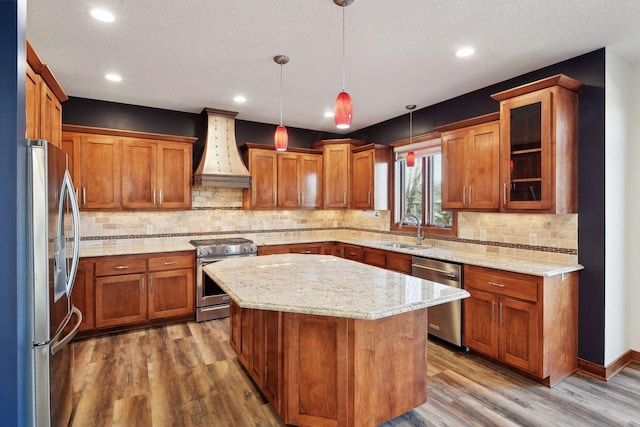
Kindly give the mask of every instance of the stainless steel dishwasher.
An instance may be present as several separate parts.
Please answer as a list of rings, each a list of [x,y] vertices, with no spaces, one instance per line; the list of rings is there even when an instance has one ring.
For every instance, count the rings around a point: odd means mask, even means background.
[[[460,300],[435,306],[428,309],[428,333],[459,347],[462,348],[462,302]],[[462,270],[461,265],[457,264],[413,256],[412,261],[412,275],[424,279],[458,288],[462,288]]]

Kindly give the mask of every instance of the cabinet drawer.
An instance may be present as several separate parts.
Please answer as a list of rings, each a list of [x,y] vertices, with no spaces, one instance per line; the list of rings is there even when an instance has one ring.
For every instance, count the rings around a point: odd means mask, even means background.
[[[386,268],[390,270],[401,272],[407,274],[411,274],[412,268],[412,256],[408,255],[391,252],[386,252]]]
[[[386,255],[385,251],[378,250],[372,249],[364,249],[364,263],[378,267],[385,268],[386,264]]]
[[[122,256],[124,257],[109,257],[103,260],[96,261],[95,274],[97,277],[118,275],[138,273],[145,273],[147,268],[147,261],[146,257],[138,257],[134,256],[130,257]]]
[[[159,256],[153,256],[149,258],[149,271],[157,271],[181,269],[194,267],[194,254],[190,252],[188,253],[170,253]]]
[[[464,288],[470,287],[533,302],[537,302],[539,297],[538,293],[539,285],[543,282],[541,277],[509,272],[487,268],[469,265],[465,265],[464,272]]]
[[[363,248],[359,246],[349,245],[344,245],[344,258],[360,262],[364,262],[364,253]]]
[[[312,245],[291,245],[289,248],[289,253],[308,254],[322,254],[322,244],[314,244]]]

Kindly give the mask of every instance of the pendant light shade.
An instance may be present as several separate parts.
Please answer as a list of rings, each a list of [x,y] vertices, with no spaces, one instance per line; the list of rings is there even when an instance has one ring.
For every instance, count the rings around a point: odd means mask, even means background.
[[[406,163],[407,167],[414,167],[415,165],[415,155],[414,151],[409,151],[407,154],[406,159]]]
[[[409,110],[410,119],[409,136],[409,143],[411,146],[412,142],[412,113],[414,108],[415,110],[416,106],[417,105],[411,104],[404,107]],[[410,151],[407,153],[406,160],[406,166],[409,167],[414,167],[415,165],[415,155],[414,151]]]
[[[342,75],[343,79],[342,90],[337,96],[334,109],[334,118],[337,129],[347,129],[351,127],[353,109],[351,97],[345,90],[345,21],[344,17],[345,15],[344,8],[352,4],[354,0],[333,0],[335,4],[342,8]]]
[[[350,127],[352,119],[352,103],[350,95],[347,92],[343,91],[339,93],[335,103],[334,116],[336,127],[340,129],[347,129]]]
[[[277,151],[286,151],[288,146],[288,133],[287,129],[283,125],[283,95],[282,72],[282,66],[287,63],[288,63],[289,59],[286,55],[278,55],[273,58],[275,62],[280,65],[280,123],[275,132],[274,139],[274,144]]]
[[[280,125],[276,128],[274,139],[275,143],[275,147],[277,151],[286,151],[288,146],[288,132],[285,126]]]

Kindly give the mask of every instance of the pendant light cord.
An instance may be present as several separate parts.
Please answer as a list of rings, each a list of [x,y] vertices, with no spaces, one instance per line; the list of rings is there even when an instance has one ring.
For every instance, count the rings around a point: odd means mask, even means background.
[[[280,64],[280,126],[284,125],[283,124],[283,64]]]
[[[410,133],[409,144],[413,143],[412,142],[412,115],[413,111],[411,109],[410,114]]]
[[[342,63],[343,85],[342,90],[344,93],[346,87],[345,82],[346,78],[345,77],[345,13],[346,1],[342,6]]]

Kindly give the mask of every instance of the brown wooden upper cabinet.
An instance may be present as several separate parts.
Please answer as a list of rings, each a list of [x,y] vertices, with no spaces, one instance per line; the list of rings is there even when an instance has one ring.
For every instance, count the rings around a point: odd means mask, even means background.
[[[269,209],[282,208],[293,209],[320,208],[322,204],[322,184],[323,162],[322,155],[315,150],[301,149],[290,149],[286,152],[278,153],[274,148],[265,145],[249,143],[242,147],[244,160],[252,176],[252,187],[243,190],[243,209]]]
[[[495,94],[491,96],[500,102],[500,156],[501,160],[500,171],[502,191],[501,211],[506,212],[576,213],[578,208],[577,191],[578,164],[577,149],[577,121],[578,93],[583,87],[582,83],[564,75],[556,75],[551,77]]]
[[[323,207],[326,209],[345,209],[349,207],[350,191],[350,186],[351,150],[353,140],[350,139],[321,140],[312,145],[313,148],[322,148],[323,152],[324,170],[324,200]]]
[[[61,103],[67,100],[68,98],[48,67],[42,63],[32,46],[27,41],[27,62],[26,85],[26,136],[30,139],[43,139],[56,146],[64,149],[61,145],[62,108]]]
[[[495,113],[435,128],[441,132],[442,144],[442,208],[448,210],[498,211],[500,207],[499,164],[499,114]]]
[[[351,179],[352,187],[350,208],[355,209],[368,209],[385,210],[389,209],[389,176],[391,169],[391,156],[392,152],[389,146],[374,144],[370,144],[352,149],[351,171],[352,175]]]
[[[96,128],[71,125],[63,125],[63,146],[73,147],[72,167],[74,182],[78,189],[80,208],[84,210],[138,210],[191,209],[192,144],[196,138]]]

